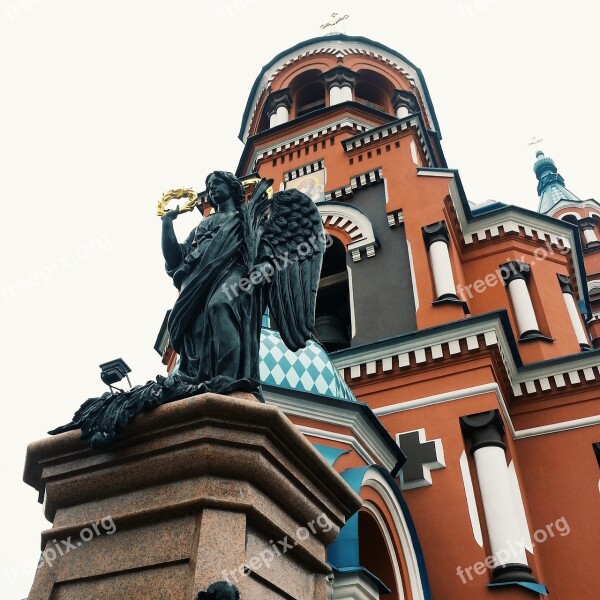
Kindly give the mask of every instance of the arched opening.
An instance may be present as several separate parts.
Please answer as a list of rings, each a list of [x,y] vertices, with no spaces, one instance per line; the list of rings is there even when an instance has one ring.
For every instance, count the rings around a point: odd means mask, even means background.
[[[325,88],[323,83],[316,81],[305,86],[298,92],[297,99],[297,117],[298,117],[318,109],[325,107]]]
[[[572,224],[577,225],[578,221],[578,217],[575,215],[571,213],[567,213],[567,214],[561,216],[559,219]]]
[[[270,118],[267,109],[266,104],[263,108],[261,116],[258,124],[256,133],[260,133],[268,129],[270,124]]]
[[[390,589],[390,593],[385,595],[386,600],[403,600],[404,595],[399,595],[393,564],[385,538],[374,516],[365,510],[361,510],[358,515],[358,521],[359,537],[360,543],[359,548],[360,564],[378,578]]]
[[[355,87],[354,94],[356,101],[376,109],[389,113],[393,112],[391,104],[391,98],[393,91],[393,86],[385,77],[375,72],[368,70],[362,70],[358,72],[359,77]]]
[[[292,81],[290,85],[290,90],[295,108],[295,116],[299,117],[303,115],[326,106],[325,84],[320,80],[321,72],[318,70],[312,69],[301,74]]]
[[[323,258],[323,262],[316,303],[316,318],[315,327],[318,338],[327,351],[335,351],[349,346],[351,337],[351,317],[349,279],[346,264],[346,249],[344,244],[338,239],[332,236],[333,243],[326,251]]]

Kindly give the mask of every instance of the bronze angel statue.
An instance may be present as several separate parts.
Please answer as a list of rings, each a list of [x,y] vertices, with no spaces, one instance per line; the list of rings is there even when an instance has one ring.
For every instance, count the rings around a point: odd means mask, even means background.
[[[168,319],[168,330],[171,342],[180,359],[173,373],[131,390],[89,399],[76,413],[72,422],[51,432],[55,433],[80,428],[92,446],[108,446],[136,414],[164,403],[203,392],[228,393],[234,391],[252,392],[260,398],[259,349],[262,316],[267,305],[285,344],[294,351],[305,346],[314,327],[316,296],[326,238],[318,209],[309,197],[295,189],[277,192],[270,201],[266,193],[273,180],[260,180],[246,205],[243,185],[231,172],[215,171],[206,178],[208,201],[215,210],[195,227],[183,243],[178,243],[172,224],[179,215],[178,209],[167,211],[162,217],[162,247],[167,272],[180,292]]]

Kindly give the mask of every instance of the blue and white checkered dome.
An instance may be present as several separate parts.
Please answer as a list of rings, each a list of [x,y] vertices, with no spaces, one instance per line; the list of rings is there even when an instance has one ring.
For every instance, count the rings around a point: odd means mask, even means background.
[[[324,348],[312,339],[308,341],[306,348],[294,352],[288,349],[276,330],[263,327],[261,332],[260,355],[260,377],[263,384],[356,402],[355,397],[335,367]]]

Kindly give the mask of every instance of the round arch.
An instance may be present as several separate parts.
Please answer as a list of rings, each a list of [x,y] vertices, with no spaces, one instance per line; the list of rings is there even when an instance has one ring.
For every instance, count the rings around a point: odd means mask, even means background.
[[[321,216],[325,229],[331,232],[335,230],[339,231],[338,238],[347,240],[346,247],[351,254],[354,262],[361,260],[361,249],[366,252],[367,257],[374,256],[377,242],[371,221],[364,212],[346,203],[329,201],[318,203],[317,207]]]
[[[393,522],[388,524],[383,518],[382,523],[389,529],[393,528],[399,541],[401,552],[400,560],[404,563],[407,585],[403,587],[401,578],[397,583],[399,591],[402,587],[410,588],[404,590],[407,600],[430,600],[429,589],[420,547],[412,521],[406,507],[401,505],[400,492],[395,483],[383,468],[377,467],[372,467],[366,470],[362,483],[362,487],[370,488],[376,492],[381,499]]]

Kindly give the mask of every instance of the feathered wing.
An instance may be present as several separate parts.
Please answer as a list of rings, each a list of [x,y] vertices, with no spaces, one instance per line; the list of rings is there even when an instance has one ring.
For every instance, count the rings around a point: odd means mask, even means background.
[[[283,340],[287,347],[294,351],[305,347],[314,327],[316,298],[325,244],[325,237],[321,217],[314,202],[306,195],[294,189],[277,192],[273,198],[270,215],[265,224],[262,240],[270,245],[274,256],[275,272],[272,278],[268,298],[268,304]]]

